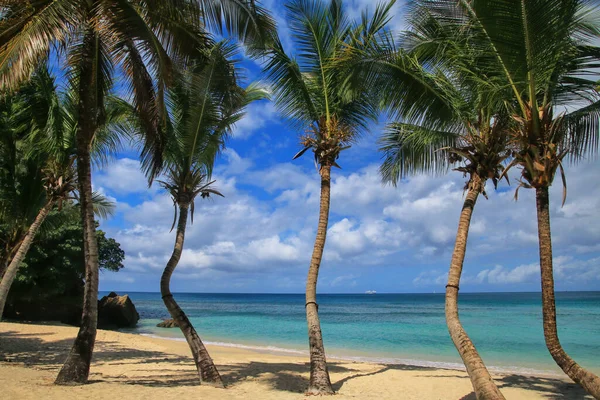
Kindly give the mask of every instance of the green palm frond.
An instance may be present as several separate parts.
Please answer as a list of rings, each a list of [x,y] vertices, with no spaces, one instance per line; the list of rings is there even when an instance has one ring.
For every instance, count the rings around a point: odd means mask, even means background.
[[[31,75],[40,62],[47,57],[50,48],[55,48],[67,61],[67,75],[74,88],[85,90],[88,111],[95,116],[93,121],[65,121],[81,128],[82,122],[89,123],[91,128],[80,131],[94,131],[105,123],[104,119],[109,111],[105,109],[105,100],[113,86],[113,79],[117,74],[126,97],[140,116],[136,129],[142,140],[142,165],[152,178],[161,170],[168,126],[165,97],[166,89],[175,82],[175,66],[185,69],[191,65],[205,64],[205,51],[214,45],[213,35],[208,29],[216,29],[239,37],[250,52],[256,55],[272,43],[276,35],[274,23],[268,12],[255,1],[235,0],[221,1],[183,0],[100,0],[92,2],[65,0],[4,2],[0,19],[0,88],[14,90]]]
[[[99,217],[103,219],[107,219],[114,214],[116,208],[116,204],[104,195],[98,192],[93,192],[92,197],[93,206],[94,214]]]
[[[600,100],[587,106],[569,113],[564,116],[564,126],[567,131],[563,135],[565,139],[563,146],[569,149],[569,157],[576,161],[588,155],[596,156],[598,150],[600,135]]]
[[[5,90],[14,90],[35,71],[39,64],[39,60],[45,58],[53,42],[63,42],[66,38],[71,26],[76,26],[80,20],[81,15],[74,1],[68,0],[45,0],[39,1],[12,2],[4,6],[2,18],[0,20],[0,89]]]
[[[490,110],[498,110],[513,120],[507,125],[506,133],[510,138],[508,145],[512,151],[513,160],[510,165],[517,165],[522,169],[521,187],[538,187],[551,185],[558,170],[564,178],[563,159],[568,156],[574,160],[582,158],[585,154],[595,154],[598,146],[597,69],[600,64],[599,38],[600,6],[584,0],[530,0],[526,1],[506,0],[420,0],[412,2],[413,11],[412,28],[406,39],[414,53],[430,69],[453,72],[453,80],[477,96],[477,103]]]
[[[252,0],[224,0],[220,1],[210,0],[198,0],[201,9],[202,19],[207,26],[217,30],[220,34],[227,33],[232,35],[240,40],[252,55],[259,55],[276,41],[276,29],[275,22],[268,12],[259,2]]]
[[[368,87],[369,80],[352,79],[352,70],[356,62],[357,47],[366,47],[375,40],[389,19],[388,15],[391,3],[380,4],[375,10],[373,23],[368,23],[366,17],[356,25],[351,21],[342,2],[338,0],[326,2],[302,0],[296,0],[286,4],[295,53],[294,57],[286,54],[281,44],[277,43],[268,55],[265,71],[271,86],[275,103],[280,113],[295,127],[304,131],[301,141],[303,150],[297,154],[295,159],[312,147],[317,164],[336,166],[340,152],[350,146],[362,133],[367,131],[370,122],[377,120],[378,114],[377,96]]]
[[[216,158],[224,147],[227,139],[233,127],[243,116],[248,103],[268,97],[267,90],[258,84],[251,84],[245,89],[238,85],[241,77],[238,65],[238,49],[232,43],[226,41],[215,44],[212,48],[204,50],[205,63],[197,65],[188,72],[181,74],[173,88],[168,91],[166,100],[169,105],[167,117],[168,137],[164,151],[165,178],[157,182],[171,195],[174,202],[176,222],[178,206],[190,205],[192,222],[194,211],[194,202],[198,195],[204,198],[212,194],[222,196],[222,194],[212,187],[211,175]]]
[[[379,141],[383,159],[380,171],[383,181],[395,185],[404,177],[418,173],[443,173],[450,167],[448,148],[460,146],[461,137],[459,132],[436,131],[425,127],[403,123],[392,123],[386,128]]]
[[[282,116],[290,121],[297,126],[301,127],[319,118],[319,113],[315,104],[316,101],[314,92],[310,90],[312,86],[309,80],[312,80],[311,76],[301,71],[300,66],[297,61],[286,54],[281,43],[277,42],[269,54],[268,61],[265,67],[267,73],[267,77],[275,94],[275,103]]]

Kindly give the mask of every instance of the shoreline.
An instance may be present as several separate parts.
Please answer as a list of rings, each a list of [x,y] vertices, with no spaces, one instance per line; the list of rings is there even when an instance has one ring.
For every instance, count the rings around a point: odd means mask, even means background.
[[[186,342],[150,337],[139,334],[99,330],[90,375],[90,384],[76,387],[54,386],[53,381],[72,344],[78,328],[65,326],[0,322],[0,383],[7,398],[56,400],[66,398],[112,399],[119,397],[148,400],[200,395],[214,400],[237,399],[307,399],[303,393],[307,386],[309,372],[308,357],[299,355],[280,355],[253,350],[211,345],[207,346],[227,386],[225,390],[199,385],[196,370]],[[339,360],[332,357],[328,362],[333,385],[340,398],[394,399],[402,392],[404,399],[474,399],[470,380],[464,371],[420,366]],[[515,373],[507,374],[492,374],[508,400],[544,399],[561,392],[561,398],[570,400],[587,398],[581,388],[563,378],[536,376]]]
[[[337,353],[327,351],[327,359],[331,360],[372,364],[378,364],[401,365],[467,372],[464,364],[446,361],[435,361],[412,358],[392,357],[376,357],[356,355],[344,355]],[[282,356],[299,357],[308,357],[310,353],[306,350],[301,350],[276,346],[230,342],[203,340],[203,343],[208,346],[238,349],[240,349],[261,354],[270,354]],[[551,378],[561,378],[565,375],[558,372],[539,370],[532,368],[521,366],[503,366],[485,365],[491,373],[503,375],[512,374],[518,374],[528,376]],[[128,330],[127,332],[120,332],[130,334],[143,336],[151,338],[181,342],[185,343],[185,339],[169,336],[165,336],[149,333],[137,333]],[[162,328],[165,329],[175,329],[173,328]]]

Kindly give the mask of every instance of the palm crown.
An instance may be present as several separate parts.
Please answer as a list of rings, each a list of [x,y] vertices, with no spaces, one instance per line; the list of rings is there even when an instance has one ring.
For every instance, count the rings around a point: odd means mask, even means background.
[[[367,36],[360,36],[359,32],[370,30],[382,29],[390,6],[377,10],[376,18],[367,23],[366,17],[361,25],[353,24],[347,16],[341,1],[333,0],[327,5],[322,2],[303,0],[294,0],[287,5],[291,31],[297,53],[295,58],[286,54],[281,43],[277,42],[269,53],[268,62],[265,69],[272,86],[276,103],[281,113],[285,117],[295,126],[306,130],[301,142],[304,148],[294,158],[298,157],[309,149],[314,150],[316,162],[322,165],[335,166],[339,153],[350,145],[360,132],[366,130],[369,121],[377,119],[377,106],[371,93],[359,85],[353,84],[348,78],[352,60],[351,55],[353,46],[369,40]]]
[[[469,176],[468,188],[475,176],[484,181],[490,178],[496,186],[503,173],[505,160],[511,155],[506,131],[509,125],[508,116],[502,102],[494,101],[485,82],[464,78],[462,71],[478,69],[478,61],[475,54],[463,52],[456,59],[433,57],[439,50],[431,51],[438,32],[444,32],[445,28],[436,15],[425,9],[415,11],[411,24],[411,30],[404,34],[399,46],[390,35],[385,35],[378,46],[366,50],[362,59],[363,69],[361,79],[367,79],[382,98],[382,105],[397,121],[389,124],[380,140],[384,161],[380,169],[384,181],[395,185],[404,175],[421,172],[445,172],[450,165],[462,163],[455,169]],[[448,52],[458,53],[454,45]],[[486,194],[482,185],[478,190]]]
[[[512,165],[518,164],[522,169],[522,187],[539,187],[551,185],[556,171],[562,168],[562,161],[569,152],[575,160],[587,152],[596,152],[598,143],[600,107],[595,68],[599,66],[600,54],[591,39],[600,37],[600,31],[597,22],[600,18],[600,10],[590,2],[578,0],[535,0],[524,2],[511,0],[445,1],[425,1],[417,1],[421,15],[427,14],[439,21],[440,29],[429,29],[429,42],[424,46],[431,60],[445,58],[447,62],[458,63],[468,55],[477,60],[477,68],[461,70],[461,74],[466,81],[475,82],[487,91],[486,100],[503,103],[507,114],[512,117],[513,122],[506,132],[512,148]]]
[[[258,51],[273,40],[274,22],[263,9],[252,1],[172,0],[165,1],[133,0],[114,1],[102,0],[46,0],[42,1],[5,1],[0,28],[0,87],[14,89],[36,69],[40,59],[45,58],[52,48],[57,47],[60,54],[66,54],[69,76],[75,82],[82,81],[82,85],[92,85],[95,125],[101,125],[106,116],[104,100],[112,85],[114,75],[118,72],[124,83],[123,87],[139,114],[146,142],[143,148],[142,157],[144,167],[155,175],[160,167],[165,139],[164,127],[166,110],[163,103],[165,89],[173,80],[175,73],[174,65],[202,59],[204,49],[212,46],[213,40],[207,29],[213,28],[236,36],[241,39],[250,51]],[[94,66],[92,71],[88,70],[90,57]]]
[[[266,97],[266,91],[253,83],[245,89],[239,86],[240,72],[236,66],[237,47],[228,42],[221,42],[206,50],[204,56],[206,61],[181,77],[177,85],[168,93],[169,115],[168,129],[169,135],[165,155],[166,179],[158,181],[172,196],[176,210],[179,205],[191,205],[191,214],[193,222],[194,199],[200,194],[203,198],[212,194],[223,195],[210,187],[214,183],[210,179],[215,159],[224,146],[225,141],[235,123],[243,117],[245,108],[249,103]]]

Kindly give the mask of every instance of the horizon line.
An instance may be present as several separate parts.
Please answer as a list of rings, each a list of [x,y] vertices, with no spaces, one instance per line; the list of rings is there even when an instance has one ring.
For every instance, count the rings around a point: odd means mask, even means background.
[[[276,295],[304,295],[304,292],[293,293],[289,292],[173,292],[173,294],[233,294]],[[383,294],[387,295],[392,294],[429,294],[445,295],[444,291],[439,292],[377,292],[373,294],[369,294],[365,292],[331,292],[317,293],[317,295],[356,295],[365,294],[372,295]],[[506,293],[519,294],[541,294],[541,291],[491,291],[477,292],[465,291],[460,294],[502,294]],[[585,292],[587,293],[600,292],[600,288],[596,290],[556,290],[555,293],[570,293]],[[153,293],[160,294],[160,291],[144,291],[135,290],[131,291],[122,291],[120,292],[137,293]],[[118,292],[115,290],[99,290],[99,292]]]

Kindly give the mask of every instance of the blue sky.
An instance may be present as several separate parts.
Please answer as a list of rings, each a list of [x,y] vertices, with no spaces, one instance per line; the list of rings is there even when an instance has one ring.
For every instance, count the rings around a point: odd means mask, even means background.
[[[194,224],[188,226],[184,253],[171,282],[174,292],[303,293],[318,218],[319,178],[309,154],[294,162],[290,159],[299,150],[298,133],[280,119],[272,103],[263,101],[251,105],[245,118],[238,124],[223,156],[218,160],[215,172],[216,186],[226,198],[197,199]],[[331,217],[318,290],[322,293],[353,293],[374,290],[381,292],[443,292],[463,197],[464,178],[458,171],[435,177],[415,176],[394,187],[383,186],[377,173],[381,155],[377,151],[377,139],[383,125],[381,121],[356,145],[341,155],[340,163],[343,169],[333,171]],[[116,216],[100,224],[126,251],[125,268],[119,273],[102,272],[100,290],[133,291],[158,291],[160,276],[173,247],[174,232],[169,232],[173,218],[172,200],[157,185],[148,189],[134,152],[124,152],[110,165],[94,173],[94,185],[117,202]],[[488,184],[489,200],[480,199],[474,214],[461,287],[462,291],[539,291],[539,280],[535,202],[533,191],[521,189],[518,202],[513,201],[515,187],[503,186],[497,192]],[[562,290],[600,290],[600,188],[597,183],[600,169],[597,159],[566,168],[570,194],[564,207],[560,208],[561,188],[558,182],[551,190],[552,221],[557,289]],[[292,48],[281,1],[272,0],[263,2],[276,16],[284,46]],[[400,30],[404,23],[401,1],[396,7],[392,27]],[[348,1],[351,14],[354,18],[371,1]],[[250,79],[260,78],[258,65],[251,61],[244,61]]]

